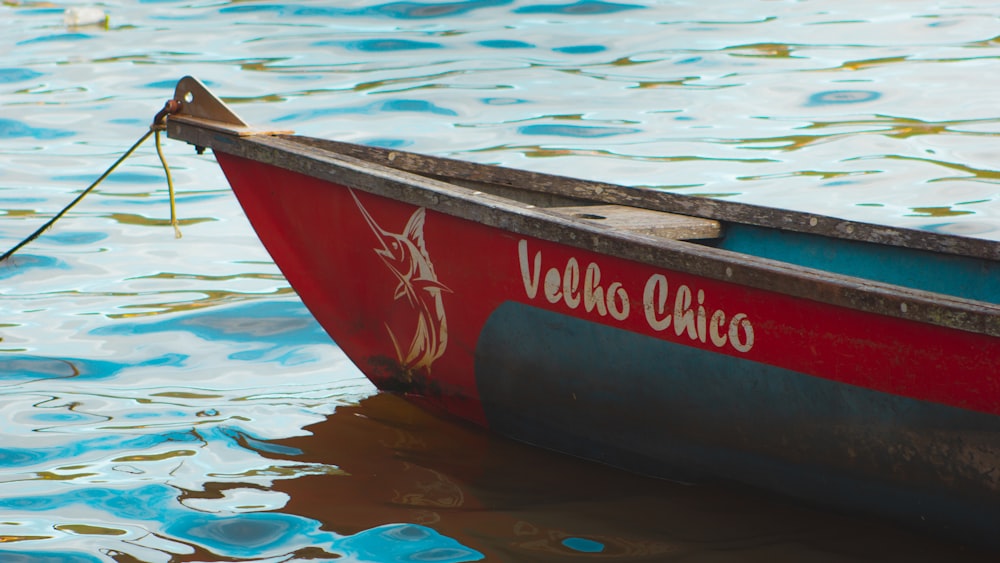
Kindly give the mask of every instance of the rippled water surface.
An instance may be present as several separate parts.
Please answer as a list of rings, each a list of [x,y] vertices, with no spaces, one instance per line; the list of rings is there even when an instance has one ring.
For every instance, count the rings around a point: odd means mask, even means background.
[[[139,137],[182,75],[198,76],[252,123],[326,137],[912,227],[1000,240],[1000,9],[992,2],[857,1],[541,2],[490,0],[415,2],[110,1],[99,3],[4,1],[0,14],[0,239],[10,248],[74,198]],[[2,561],[541,561],[979,561],[971,551],[875,523],[822,513],[748,492],[654,482],[509,443],[427,415],[373,389],[311,318],[256,239],[211,157],[166,140],[184,237],[176,241],[169,225],[166,182],[150,142],[51,230],[0,268],[0,556]],[[108,19],[91,25],[67,25],[67,9],[96,6]]]

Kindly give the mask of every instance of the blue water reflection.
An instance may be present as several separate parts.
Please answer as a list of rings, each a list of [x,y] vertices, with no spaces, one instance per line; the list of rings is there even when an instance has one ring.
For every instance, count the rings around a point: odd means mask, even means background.
[[[338,546],[347,556],[362,561],[374,561],[390,563],[403,562],[430,562],[447,563],[465,561],[477,561],[483,559],[482,554],[440,534],[431,528],[414,524],[390,524],[363,531],[352,536],[345,537]]]
[[[42,76],[44,74],[27,68],[0,68],[0,84],[10,83],[31,80]]]
[[[608,50],[603,45],[576,45],[574,46],[569,46],[553,48],[553,51],[569,54],[590,54],[602,52]]]
[[[220,9],[222,13],[268,12],[281,16],[312,17],[341,17],[345,16],[364,17],[387,17],[403,19],[418,19],[435,18],[462,15],[478,9],[511,4],[514,0],[470,0],[461,2],[428,3],[418,2],[394,2],[361,8],[353,9],[295,4],[266,4],[231,6]]]
[[[229,359],[247,361],[268,361],[288,365],[315,360],[308,356],[301,356],[296,352],[304,346],[312,344],[331,344],[330,338],[301,303],[294,301],[257,301],[241,305],[211,309],[185,315],[176,315],[152,322],[122,322],[94,329],[91,334],[102,336],[162,335],[172,333],[188,333],[210,342],[227,341],[251,345],[229,354]],[[186,356],[179,354],[146,361],[146,366],[155,361],[164,366],[180,364]]]
[[[165,485],[152,484],[133,488],[113,488],[81,487],[65,492],[46,495],[39,494],[19,497],[14,496],[0,499],[0,508],[7,510],[28,511],[34,512],[63,510],[75,505],[83,505],[119,517],[142,520],[154,520],[168,510],[177,510],[181,505],[175,502],[178,492],[175,488]]]
[[[72,131],[61,129],[38,127],[31,126],[23,122],[7,118],[0,118],[0,139],[11,139],[23,137],[28,137],[40,140],[48,140],[72,136],[76,134]]]
[[[331,559],[347,556],[350,560],[388,563],[422,561],[453,563],[481,560],[483,555],[429,528],[414,524],[388,524],[346,536],[323,530],[320,523],[308,518],[275,512],[250,512],[238,514],[224,514],[193,511],[177,500],[186,492],[160,483],[131,488],[110,488],[88,487],[61,493],[15,497],[0,499],[0,507],[9,515],[26,512],[58,514],[78,506],[105,514],[105,518],[167,523],[159,533],[179,542],[197,545],[218,557],[258,559],[286,555],[308,546],[314,556],[319,548]],[[2,552],[3,561],[13,560],[14,553],[27,558],[26,552]],[[56,561],[72,560],[75,555],[69,552]]]
[[[92,35],[81,33],[62,33],[56,34],[42,36],[18,42],[17,45],[21,46],[39,43],[62,42],[73,42],[92,39]]]
[[[163,184],[165,180],[163,174],[132,172],[120,171],[110,175],[103,181],[110,183],[133,184]],[[61,175],[53,177],[53,180],[78,183],[82,185],[86,185],[94,181],[97,177],[93,174],[78,174],[74,175]]]
[[[586,553],[599,553],[605,550],[605,546],[600,542],[585,538],[573,537],[562,540],[563,545],[575,551]]]
[[[277,513],[251,513],[228,516],[198,513],[182,513],[170,518],[164,532],[174,537],[201,545],[220,555],[228,557],[266,557],[289,552],[289,546],[334,544],[337,538],[332,534],[320,531],[318,522],[294,516]]]
[[[367,39],[369,40],[348,41],[344,42],[340,41],[322,41],[314,43],[313,46],[321,47],[328,46],[338,46],[349,50],[373,52],[398,51],[433,49],[438,49],[443,48],[443,44],[431,42],[400,39]]]
[[[515,13],[536,14],[592,15],[609,14],[645,8],[641,5],[605,2],[597,0],[581,0],[575,3],[565,4],[542,4],[520,7],[514,10]]]
[[[90,244],[104,240],[109,236],[105,233],[97,232],[75,231],[61,231],[57,232],[50,232],[45,235],[47,240],[62,245],[83,245]]]
[[[29,448],[7,447],[0,448],[0,468],[21,468],[54,462],[66,463],[99,458],[104,452],[141,451],[167,444],[182,444],[190,448],[202,443],[204,439],[191,432],[178,431],[161,434],[152,434],[135,436],[123,435],[107,435],[96,438],[84,439],[54,446],[34,446]],[[28,497],[23,499],[0,498],[0,507],[13,503],[20,507],[25,505],[46,507],[57,501],[48,498]],[[79,415],[80,419],[101,419],[96,415]],[[53,421],[45,419],[45,424]],[[88,495],[93,493],[78,493]]]
[[[4,563],[101,563],[103,560],[95,556],[71,552],[22,551],[13,551],[3,550],[2,553]]]
[[[223,438],[219,442],[228,444],[228,447],[238,447],[257,452],[285,456],[295,456],[303,453],[299,449],[263,440],[252,436],[246,432],[235,428],[227,427],[214,427],[200,431],[203,437],[208,440],[215,438]]]
[[[496,39],[498,40],[486,40],[478,42],[479,45],[490,48],[501,49],[526,49],[536,47],[533,44],[521,41]]]
[[[819,105],[863,103],[879,99],[882,95],[880,92],[868,90],[834,90],[815,93],[809,97],[807,104],[813,106]]]
[[[123,370],[135,367],[180,367],[189,356],[182,353],[170,353],[131,363],[83,358],[62,358],[8,353],[0,357],[0,379],[52,379],[69,378],[89,380],[111,378]]]
[[[354,15],[377,16],[383,16],[406,19],[418,19],[433,18],[463,15],[475,10],[512,4],[514,0],[466,0],[455,2],[393,2],[353,11]]]
[[[43,256],[24,253],[26,254],[17,254],[7,261],[0,263],[0,279],[8,279],[20,275],[31,273],[37,270],[69,270],[69,264],[52,256]]]
[[[570,125],[548,124],[535,124],[519,127],[518,132],[523,135],[540,135],[570,137],[581,138],[602,138],[641,132],[638,128]]]
[[[360,106],[337,108],[323,108],[289,114],[275,118],[273,122],[301,121],[339,115],[369,115],[381,112],[418,112],[449,116],[459,115],[455,111],[424,100],[414,99],[391,99],[383,101],[374,102]]]

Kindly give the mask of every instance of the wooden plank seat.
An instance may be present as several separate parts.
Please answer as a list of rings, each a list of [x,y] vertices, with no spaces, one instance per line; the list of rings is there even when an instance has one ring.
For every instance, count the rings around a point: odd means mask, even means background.
[[[714,220],[646,209],[619,205],[586,205],[582,206],[571,206],[551,207],[546,210],[576,219],[581,219],[640,234],[651,235],[678,240],[690,240],[719,238],[723,232],[719,222]]]

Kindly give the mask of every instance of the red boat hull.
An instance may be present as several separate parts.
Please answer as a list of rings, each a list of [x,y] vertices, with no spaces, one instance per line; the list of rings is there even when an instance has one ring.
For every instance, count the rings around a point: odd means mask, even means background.
[[[927,522],[977,539],[1000,514],[1000,446],[995,439],[1000,428],[1000,338],[866,312],[648,265],[517,234],[216,151],[218,159],[261,240],[306,305],[340,347],[380,389],[405,393],[443,410],[521,440],[643,472],[687,480],[707,476],[739,480],[815,500]]]

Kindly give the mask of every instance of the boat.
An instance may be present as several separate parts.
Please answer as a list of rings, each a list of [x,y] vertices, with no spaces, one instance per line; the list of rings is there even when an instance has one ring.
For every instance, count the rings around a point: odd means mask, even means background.
[[[906,229],[645,188],[627,187],[250,127],[194,77],[178,81],[166,125],[168,136],[212,151],[259,238],[298,295],[334,341],[379,389],[530,444],[644,474],[687,482],[736,482],[837,510],[889,519],[965,542],[997,546],[1000,517],[1000,242],[925,230]]]

